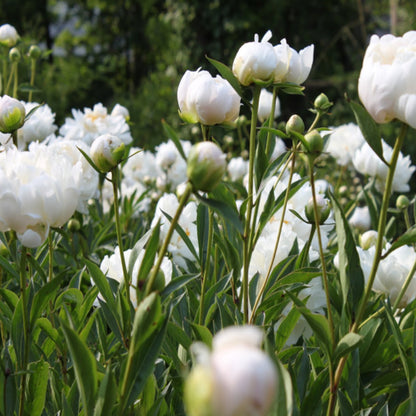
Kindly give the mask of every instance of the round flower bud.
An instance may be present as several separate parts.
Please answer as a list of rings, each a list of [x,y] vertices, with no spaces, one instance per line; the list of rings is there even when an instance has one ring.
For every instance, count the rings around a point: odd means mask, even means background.
[[[1,256],[5,256],[8,255],[9,251],[6,245],[1,241],[0,242],[0,254]]]
[[[322,225],[327,219],[330,213],[330,208],[328,200],[318,193],[316,196],[317,214],[319,225]],[[310,223],[315,224],[315,219],[314,208],[313,197],[308,202],[308,203],[305,207],[305,213],[306,217]]]
[[[28,52],[28,55],[30,58],[35,60],[39,58],[41,54],[41,52],[40,48],[36,45],[31,45]]]
[[[19,36],[15,28],[9,24],[5,24],[0,26],[0,44],[10,48],[16,45],[17,42],[19,38]]]
[[[81,227],[80,223],[77,219],[73,218],[69,220],[67,226],[68,226],[68,230],[73,233],[79,231]]]
[[[291,116],[286,124],[286,133],[290,135],[291,132],[302,134],[304,133],[305,127],[304,123],[302,119],[299,115],[295,114]]]
[[[11,48],[9,52],[9,59],[13,62],[19,62],[21,58],[21,54],[19,50],[20,49],[13,47],[15,48]]]
[[[396,203],[396,207],[401,210],[407,209],[410,204],[410,202],[408,198],[405,195],[401,195],[397,198]]]
[[[166,282],[165,277],[163,270],[159,269],[156,275],[156,278],[153,285],[151,289],[153,291],[160,291],[164,289],[165,287]],[[149,274],[150,275],[152,274],[153,268],[152,268]]]
[[[26,113],[24,105],[18,100],[5,95],[0,98],[0,132],[5,133],[11,133],[17,130],[24,124],[25,118]]]
[[[209,192],[217,186],[223,177],[225,173],[227,165],[226,160],[226,156],[219,147],[219,146],[212,142],[208,141],[196,143],[190,150],[187,162],[187,175],[195,190]]]
[[[307,133],[304,137],[309,146],[309,149],[308,154],[311,156],[316,157],[320,155],[323,150],[324,144],[323,138],[317,130],[312,130],[311,132]]]
[[[96,138],[93,142],[90,149],[91,157],[93,161],[99,170],[104,173],[108,172],[118,165],[123,158],[125,153],[125,145],[123,141],[118,137],[110,134],[105,134]]]
[[[359,235],[359,243],[362,249],[364,250],[368,250],[371,246],[375,246],[377,239],[377,231],[373,230],[369,230]]]
[[[320,93],[316,98],[314,102],[314,108],[317,110],[322,111],[326,111],[332,104],[329,100],[327,96],[323,93]]]

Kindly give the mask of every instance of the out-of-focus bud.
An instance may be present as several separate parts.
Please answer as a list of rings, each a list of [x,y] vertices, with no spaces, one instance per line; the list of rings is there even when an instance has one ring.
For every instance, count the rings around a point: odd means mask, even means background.
[[[304,123],[302,119],[299,115],[295,114],[291,116],[286,124],[286,133],[290,135],[292,133],[304,134],[305,127]]]
[[[19,38],[19,36],[15,28],[12,26],[8,24],[4,24],[0,26],[0,44],[10,48],[16,45],[17,42]]]
[[[19,62],[21,58],[21,54],[19,50],[20,49],[13,47],[15,48],[11,48],[9,52],[9,58],[11,62]]]
[[[401,210],[404,210],[409,207],[410,203],[409,199],[404,195],[401,195],[397,198],[396,203],[396,207]]]
[[[317,214],[319,225],[322,225],[327,219],[330,213],[329,201],[321,195],[317,194],[316,196]],[[308,203],[305,207],[305,213],[306,217],[310,223],[315,224],[315,220],[314,207],[313,199],[311,198]]]
[[[226,156],[219,147],[219,146],[212,142],[208,141],[196,143],[190,150],[187,162],[187,175],[195,190],[209,192],[217,186],[223,177],[227,168]]]
[[[105,134],[96,138],[93,142],[90,150],[91,158],[99,170],[104,173],[108,172],[120,163],[123,158],[125,154],[125,145],[123,141],[116,136],[109,134]]]
[[[5,95],[0,98],[0,132],[5,133],[11,133],[15,131],[21,127],[24,123],[26,113],[24,105],[18,100],[8,96],[9,95]]]
[[[314,108],[319,111],[324,112],[328,110],[332,105],[332,102],[330,102],[327,96],[323,93],[320,93],[316,98],[314,102]]]
[[[359,235],[359,243],[362,249],[367,251],[370,247],[375,245],[377,240],[377,235],[378,235],[377,231],[373,230],[369,230]]]
[[[41,53],[41,52],[40,48],[36,45],[31,45],[28,52],[28,55],[31,59],[36,60],[40,57]]]
[[[305,153],[306,151],[309,157],[315,158],[319,156],[322,152],[323,151],[324,143],[322,136],[320,134],[317,130],[312,130],[312,131],[308,133],[304,136],[305,140],[308,145],[309,149],[304,149]]]
[[[81,227],[80,223],[77,219],[73,218],[69,220],[67,225],[70,232],[74,233],[79,231]]]

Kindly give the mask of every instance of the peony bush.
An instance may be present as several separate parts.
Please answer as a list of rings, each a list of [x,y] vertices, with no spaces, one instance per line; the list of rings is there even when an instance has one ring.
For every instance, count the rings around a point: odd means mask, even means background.
[[[110,110],[98,102],[92,108],[74,109],[59,127],[52,108],[31,98],[36,88],[19,88],[17,67],[26,63],[16,58],[28,52],[15,29],[7,24],[0,26],[1,56],[5,64],[0,75],[0,415],[186,415],[190,416],[343,415],[415,415],[415,349],[416,263],[415,202],[412,178],[416,167],[402,149],[409,129],[414,127],[411,63],[416,59],[415,32],[371,38],[357,85],[360,102],[346,99],[352,121],[339,125],[331,117],[331,99],[321,92],[311,105],[312,123],[307,123],[296,113],[283,120],[281,98],[285,94],[302,94],[313,64],[314,44],[296,52],[284,38],[273,47],[271,31],[237,47],[231,68],[209,56],[206,69],[187,70],[177,86],[178,118],[194,126],[192,138],[162,122],[167,137],[155,150],[139,148],[130,131],[130,111],[118,103]],[[382,138],[377,123],[390,123],[398,137]],[[29,60],[42,59],[44,52],[31,44]],[[30,65],[30,78],[33,82],[37,65]]]

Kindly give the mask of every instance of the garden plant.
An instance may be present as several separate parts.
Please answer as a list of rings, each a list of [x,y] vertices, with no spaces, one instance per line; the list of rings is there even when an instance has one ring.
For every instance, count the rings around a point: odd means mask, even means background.
[[[285,39],[274,40],[271,31],[236,46],[232,66],[227,66],[206,51],[207,61],[184,72],[177,89],[178,114],[183,132],[162,121],[165,138],[153,151],[137,147],[131,133],[129,109],[117,103],[111,110],[98,101],[92,108],[74,109],[59,127],[48,103],[35,101],[37,64],[48,52],[21,39],[15,28],[5,22],[0,30],[0,415],[61,416],[140,415],[235,416],[295,415],[415,415],[416,411],[416,257],[415,199],[410,184],[415,168],[402,150],[410,130],[416,128],[416,32],[370,37],[357,83],[359,100],[344,97],[352,121],[341,125],[323,122],[331,119],[332,101],[323,90],[309,105],[313,120],[309,125],[296,113],[282,120],[280,98],[287,95],[302,95],[314,61],[314,44],[296,52]],[[381,137],[380,125],[390,123],[394,137]],[[192,125],[192,140],[186,135]]]

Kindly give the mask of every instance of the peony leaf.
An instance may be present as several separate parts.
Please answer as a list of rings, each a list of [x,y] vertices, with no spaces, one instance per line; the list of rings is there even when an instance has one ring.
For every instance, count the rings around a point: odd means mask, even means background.
[[[350,332],[341,338],[336,347],[334,355],[334,359],[336,360],[346,355],[351,351],[357,347],[360,342],[362,338],[362,336],[358,334]]]
[[[366,141],[369,145],[383,162],[388,166],[388,162],[384,159],[383,154],[382,141],[380,132],[379,127],[363,106],[356,102],[349,100],[349,103],[352,110],[356,119],[358,125]]]

